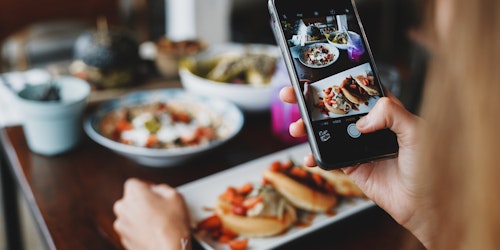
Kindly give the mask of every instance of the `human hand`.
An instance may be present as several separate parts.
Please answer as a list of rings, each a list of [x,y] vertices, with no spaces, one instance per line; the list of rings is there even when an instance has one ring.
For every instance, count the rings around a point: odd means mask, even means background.
[[[190,224],[186,205],[182,196],[173,188],[165,184],[155,185],[133,178],[127,180],[124,185],[124,193],[122,198],[115,202],[113,208],[116,218],[113,225],[115,230],[120,237],[122,245],[127,249],[177,249],[181,250],[190,249],[190,232],[189,228]]]
[[[422,190],[414,179],[417,174],[416,162],[418,153],[417,148],[418,128],[422,122],[420,118],[407,111],[399,100],[388,92],[387,97],[381,98],[369,113],[358,121],[356,125],[359,131],[363,133],[368,133],[385,128],[389,128],[397,135],[399,147],[398,157],[393,159],[381,160],[344,168],[343,169],[368,197],[387,212],[399,223],[411,231],[424,245],[429,242],[427,214],[422,214],[429,209],[424,207],[426,203]],[[300,119],[290,125],[290,134],[295,137],[306,136],[304,122]],[[280,97],[283,101],[291,103],[297,102],[292,87],[285,87],[280,92]],[[305,166],[316,166],[313,156],[309,154],[304,160]]]

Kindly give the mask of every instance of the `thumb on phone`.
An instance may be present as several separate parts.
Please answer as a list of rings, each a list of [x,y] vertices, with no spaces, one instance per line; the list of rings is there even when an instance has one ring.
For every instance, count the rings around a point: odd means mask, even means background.
[[[358,130],[362,133],[369,133],[386,128],[388,128],[397,134],[398,138],[408,133],[414,132],[418,123],[419,118],[407,110],[399,103],[387,97],[384,97],[379,100],[371,111],[365,116],[360,119],[356,124]]]

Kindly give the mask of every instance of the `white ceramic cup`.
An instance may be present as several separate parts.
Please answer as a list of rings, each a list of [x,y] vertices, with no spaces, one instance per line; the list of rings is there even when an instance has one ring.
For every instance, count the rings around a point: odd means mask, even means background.
[[[88,97],[90,93],[90,85],[85,81],[76,77],[66,76],[59,76],[56,81],[59,87],[61,100],[57,101],[42,101],[30,100],[22,97],[31,96],[33,91],[40,91],[42,88],[27,88],[19,92],[17,100],[18,104],[18,109],[21,114],[23,124],[23,128],[29,148],[36,153],[48,156],[58,155],[71,150],[79,144],[82,134],[82,118],[84,110],[86,106]]]

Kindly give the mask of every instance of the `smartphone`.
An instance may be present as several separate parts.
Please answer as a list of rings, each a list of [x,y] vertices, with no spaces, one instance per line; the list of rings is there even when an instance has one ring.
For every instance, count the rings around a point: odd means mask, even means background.
[[[356,8],[353,0],[269,0],[268,4],[275,36],[282,53],[297,99],[302,118],[306,126],[310,147],[318,165],[324,169],[333,169],[397,156],[398,146],[396,135],[387,128],[371,133],[363,134],[358,131],[355,124],[361,117],[367,114],[384,94],[371,51]]]

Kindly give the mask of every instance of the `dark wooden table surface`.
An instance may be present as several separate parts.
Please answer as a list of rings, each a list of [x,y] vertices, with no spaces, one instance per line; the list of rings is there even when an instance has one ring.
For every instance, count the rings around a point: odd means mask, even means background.
[[[47,157],[35,154],[29,150],[21,126],[16,126],[3,128],[0,133],[3,150],[1,167],[3,195],[7,220],[10,249],[18,249],[22,246],[17,242],[19,238],[17,221],[15,189],[19,189],[26,200],[33,215],[43,241],[48,249],[74,250],[81,249],[121,249],[119,240],[112,228],[112,223],[115,217],[112,211],[113,204],[122,194],[124,181],[130,177],[136,177],[155,182],[164,182],[177,186],[257,158],[286,148],[290,146],[276,139],[270,131],[270,113],[261,114],[245,115],[246,122],[240,134],[231,141],[208,154],[179,167],[167,168],[153,168],[141,166],[102,147],[86,137],[81,145],[71,152],[55,157]],[[378,207],[373,207],[339,222],[321,229],[282,246],[282,249],[303,249],[307,248],[324,249],[402,249],[408,239],[414,239],[409,233]],[[195,242],[194,249],[202,249]]]

